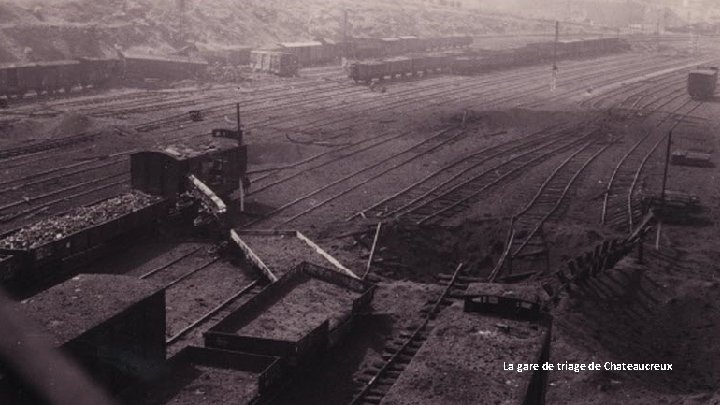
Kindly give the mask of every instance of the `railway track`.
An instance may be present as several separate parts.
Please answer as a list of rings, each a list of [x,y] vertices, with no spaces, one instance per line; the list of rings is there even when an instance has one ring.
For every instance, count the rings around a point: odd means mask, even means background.
[[[249,195],[256,195],[266,190],[295,179],[311,170],[315,170],[336,162],[341,162],[345,160],[350,156],[354,156],[360,153],[372,150],[382,146],[389,142],[412,134],[408,132],[395,133],[391,132],[386,132],[372,137],[321,153],[312,156],[292,164],[284,165],[280,167],[266,170],[266,174],[253,179],[254,187]],[[264,181],[281,171],[289,170],[294,168],[294,172],[274,180]],[[331,158],[313,165],[308,164],[320,158],[327,156]]]
[[[478,198],[484,192],[515,177],[524,170],[541,163],[587,140],[593,131],[589,131],[579,137],[569,135],[552,142],[548,142],[508,158],[474,175],[446,187],[435,190],[419,202],[401,212],[395,216],[420,225],[421,224],[443,222],[465,211],[471,202]]]
[[[547,132],[557,129],[563,125],[556,125],[527,135],[522,138],[487,147],[464,156],[432,172],[395,193],[350,216],[345,220],[351,220],[357,216],[384,217],[394,217],[406,211],[422,200],[443,187],[447,187],[450,183],[463,179],[460,177],[472,175],[472,171],[480,168],[494,159],[511,154],[518,154],[524,150],[544,143],[552,139],[557,139],[552,136],[542,136]]]
[[[382,98],[372,98],[358,101],[353,99],[352,111],[346,112],[346,116],[319,119],[307,122],[305,117],[316,113],[326,113],[341,110],[346,107],[338,102],[330,108],[326,105],[309,110],[299,109],[297,113],[284,116],[279,120],[276,116],[257,121],[251,116],[246,120],[251,128],[262,128],[272,121],[275,129],[281,121],[285,124],[283,129],[301,127],[307,132],[338,123],[346,123],[348,119],[378,111],[388,111],[388,115],[398,113],[397,108],[410,105],[412,107],[423,100],[439,100],[426,106],[438,105],[446,102],[441,98],[450,96],[454,99],[458,99],[462,95],[459,93],[477,90],[484,91],[495,89],[505,92],[512,90],[522,90],[527,88],[527,84],[517,79],[535,79],[523,69],[519,72],[503,73],[502,85],[488,86],[498,83],[496,75],[470,82],[466,79],[453,77],[453,81],[448,82],[448,77],[439,76],[431,80],[414,82],[412,87],[393,91],[392,99]],[[573,67],[571,71],[583,73],[583,77],[592,77],[593,73],[588,73],[585,66]],[[617,68],[629,68],[646,65],[644,63],[633,61],[621,65]],[[468,99],[475,97],[476,93],[461,98]],[[367,108],[358,110],[358,107],[366,104]],[[453,82],[463,87],[451,87]],[[291,122],[300,118],[301,123]],[[335,130],[349,129],[348,126]],[[535,90],[541,91],[545,89],[541,87]],[[508,86],[507,82],[514,83]],[[611,64],[615,64],[614,59]]]
[[[657,65],[652,66],[639,72],[635,71],[627,72],[626,67],[618,67],[612,71],[619,73],[613,77],[612,80],[600,85],[591,83],[578,83],[585,89],[593,90],[593,88],[602,87],[606,84],[611,84],[637,78],[646,74],[656,72],[660,70],[677,68],[682,69],[682,66],[678,67],[676,61],[672,61]],[[561,100],[576,93],[581,88],[572,88],[568,90],[560,92],[540,102],[532,102],[521,104],[522,107],[533,108],[538,107],[549,101]],[[575,82],[576,80],[572,78],[564,78],[563,82]]]
[[[245,226],[251,226],[272,221],[273,226],[277,227],[285,225],[319,208],[361,186],[393,170],[434,151],[464,136],[465,132],[452,127],[442,130],[398,152],[385,157],[373,163],[351,172],[333,181],[300,196],[275,209],[261,217],[250,222]],[[311,198],[316,199],[321,194],[334,193],[335,193],[319,202],[309,201]],[[341,186],[346,184],[350,179],[357,180],[354,184],[340,190]],[[292,209],[290,208],[295,209],[283,217],[277,215]]]
[[[150,121],[139,125],[137,129],[144,130],[151,130],[149,127],[157,126],[162,127],[169,125],[193,124],[193,123],[185,110],[183,113],[153,121]],[[62,140],[59,140],[46,143],[41,143],[28,147],[24,147],[13,152],[17,154],[26,154],[38,149],[52,150],[56,148],[66,141]],[[212,106],[208,107],[203,111],[213,116],[223,117],[231,112],[230,110],[234,108],[235,103],[222,103],[218,106]],[[288,100],[287,104],[297,106],[290,94],[281,94],[276,97],[265,98],[265,101],[272,102],[279,100]],[[436,92],[425,95],[424,99],[430,99],[440,97],[444,95],[455,93],[459,90],[468,90],[466,89],[451,89],[444,91]],[[335,123],[346,121],[349,117],[339,117],[327,122],[320,122],[316,121],[311,128],[317,128]],[[360,112],[354,110],[353,114],[362,113],[367,113],[379,110],[388,110],[388,105],[373,106]],[[316,86],[316,84],[310,83],[302,83],[297,85],[303,87],[294,93],[302,96],[306,87]],[[414,99],[399,103],[394,103],[396,108],[402,106],[416,103],[419,100]],[[303,100],[303,104],[313,102],[324,97],[322,93],[311,100],[307,99]],[[250,99],[247,103],[253,104],[262,100],[269,95],[264,93],[264,96],[258,99]],[[447,82],[441,82],[433,85],[437,88],[442,88],[446,86]],[[494,80],[490,79],[486,81],[473,84],[481,86],[492,82]],[[515,79],[523,76],[523,74],[517,74],[517,76],[511,75],[509,81],[514,81]],[[416,90],[418,89],[407,89],[408,94],[419,91],[424,91],[425,89]],[[363,101],[362,103],[374,103],[378,100],[372,99]],[[303,115],[307,115],[307,111],[300,111],[296,114]],[[515,86],[518,88],[523,88],[523,82]],[[351,87],[348,91],[352,94],[355,90]],[[116,114],[118,110],[113,110],[108,113]],[[334,90],[334,85],[329,86],[330,91]],[[582,66],[575,68],[582,72]],[[198,100],[190,98],[193,104]],[[269,119],[265,119],[265,123],[270,122]],[[203,125],[207,125],[207,122],[202,122]],[[74,142],[68,138],[68,142]],[[395,95],[397,97],[403,93]],[[277,109],[277,104],[273,106]],[[281,87],[279,91],[284,90]]]
[[[29,164],[36,159],[29,159],[5,160],[3,162],[15,167],[21,167],[25,164]],[[278,173],[284,170],[291,170],[293,165],[286,165],[285,167],[277,168],[273,171],[266,171],[259,181],[270,178],[273,173]],[[86,164],[88,168],[92,169],[98,166],[104,167],[109,172],[114,168],[109,165],[106,166],[97,161],[88,161]],[[58,179],[61,177],[60,172],[53,174],[47,171],[44,175],[48,176],[44,183],[52,183],[53,179]],[[332,151],[328,151],[316,155],[310,158],[312,161],[316,162],[323,157],[331,155]],[[478,84],[478,89],[488,88],[490,87],[482,87],[487,85],[493,80],[489,79]],[[83,172],[79,169],[83,166],[79,166],[68,175],[81,175]],[[32,176],[36,179],[30,182],[32,184],[38,184],[44,180],[39,176]],[[423,96],[430,98],[438,96],[438,92],[433,92],[430,94],[426,94]],[[349,147],[343,149],[348,145],[344,145],[337,148],[341,151],[353,149]],[[34,153],[32,157],[39,157],[44,155],[44,153]],[[407,104],[412,104],[417,100],[409,100]],[[54,153],[52,150],[48,150],[46,154]],[[376,108],[382,108],[387,109],[387,106],[380,106]],[[412,89],[407,89],[411,94],[414,90]],[[341,117],[337,120],[341,121],[346,118]],[[516,86],[521,87],[524,83],[520,83]],[[444,82],[437,83],[440,87]],[[457,89],[452,89],[449,91],[457,91]],[[464,97],[472,97],[472,95],[468,95]],[[398,107],[404,106],[395,104]],[[294,167],[301,167],[299,164]],[[109,175],[113,175],[113,173],[109,173]],[[307,163],[307,158],[304,163]],[[578,69],[580,72],[582,69]],[[115,167],[121,167],[119,165]],[[27,212],[29,215],[31,212]]]
[[[440,216],[451,217],[464,209],[469,199],[457,189],[465,190],[469,187],[476,186],[466,182],[463,186],[454,188],[455,194],[452,198],[446,194],[433,198],[431,202],[425,202],[424,206],[425,212],[420,208],[415,208],[409,216],[416,216],[420,214],[419,218],[410,218],[418,223],[422,223]],[[318,202],[314,205],[305,209],[282,221],[280,225],[286,225],[309,213],[318,209],[332,202],[356,189],[358,185],[364,185],[367,181],[349,188]],[[491,185],[480,184],[480,189],[484,190]],[[455,200],[459,200],[462,204],[456,204]],[[471,196],[476,196],[477,194],[471,192]],[[417,199],[412,202],[417,204]],[[438,192],[435,188],[432,192]],[[403,209],[408,209],[406,205]],[[514,173],[516,170],[510,170]],[[440,206],[440,208],[432,206]],[[273,214],[278,212],[273,211]],[[399,212],[392,212],[396,214]]]
[[[266,284],[262,278],[250,277],[241,269],[230,263],[217,252],[202,245],[193,248],[137,276],[141,279],[151,280],[164,286],[168,302],[166,343],[172,352],[178,351],[186,340],[201,340],[201,327],[214,319],[222,318],[240,305],[259,293]],[[217,284],[220,279],[223,283]]]
[[[435,96],[437,94],[433,93],[432,96]]]
[[[667,115],[657,122],[654,128],[649,129],[626,153],[616,165],[607,184],[604,196],[600,222],[604,225],[623,232],[631,232],[636,219],[641,215],[640,202],[634,198],[634,193],[637,187],[639,179],[645,165],[658,148],[661,142],[666,139],[666,135],[656,135],[659,128],[669,120],[676,118],[675,114],[683,108],[690,107],[680,117],[684,117],[690,114],[703,104],[687,100],[672,113]],[[676,120],[671,129],[676,127],[680,120]],[[669,103],[675,100],[669,100],[665,103]]]
[[[433,322],[439,312],[451,303],[450,296],[459,295],[467,288],[467,284],[461,281],[461,277],[466,273],[465,267],[461,262],[451,274],[447,283],[440,296],[421,312],[423,317],[418,327],[404,332],[386,349],[383,355],[384,363],[380,366],[374,369],[365,370],[366,379],[362,380],[363,385],[350,403],[351,405],[370,404],[379,404],[403,371],[412,360],[413,356],[419,351],[434,326]]]
[[[510,231],[514,236],[510,244],[508,257],[511,263],[517,263],[520,259],[533,258],[548,254],[548,248],[542,230],[544,225],[551,220],[557,220],[562,213],[562,207],[567,204],[569,194],[577,180],[594,160],[612,145],[608,142],[599,142],[594,139],[582,145],[553,170],[541,185],[533,198],[518,212],[514,216]]]
[[[290,90],[286,88],[262,93],[259,97],[250,97],[244,100],[239,100],[244,115],[259,111],[263,111],[269,108],[275,110],[279,108],[314,103],[324,99],[326,94],[335,91],[340,91],[351,94],[360,90],[346,84],[334,83],[325,84],[318,86],[316,82],[302,83]],[[199,125],[191,120],[186,111],[159,119],[146,122],[135,126],[135,130],[142,132],[154,131],[171,126],[176,127],[182,124],[190,126]],[[237,101],[230,102],[224,101],[217,104],[205,106],[200,110],[205,120],[212,118],[221,118],[229,112],[234,114]],[[189,104],[180,106],[185,107],[198,105],[193,100],[189,100]],[[301,102],[295,101],[296,96],[302,98]],[[312,95],[308,97],[307,90],[312,90]],[[236,95],[230,94],[228,98],[238,97]]]

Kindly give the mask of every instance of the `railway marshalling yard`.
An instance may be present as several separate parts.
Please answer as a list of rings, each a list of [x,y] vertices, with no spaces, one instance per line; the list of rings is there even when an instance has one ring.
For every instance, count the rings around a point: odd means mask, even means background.
[[[552,90],[550,65],[501,70],[474,76],[438,75],[384,83],[374,89],[351,82],[339,67],[305,68],[294,79],[256,75],[238,84],[182,83],[163,90],[116,89],[49,99],[25,100],[1,111],[0,228],[4,233],[78,206],[89,204],[130,190],[129,152],[155,146],[206,142],[211,129],[235,126],[235,105],[239,102],[252,184],[241,213],[238,200],[229,203],[237,230],[300,230],[357,275],[365,273],[378,222],[383,221],[367,278],[377,284],[371,315],[363,316],[344,340],[325,355],[313,374],[288,386],[274,401],[278,403],[349,403],[368,383],[383,382],[388,385],[365,392],[364,402],[407,403],[481,403],[461,395],[459,385],[486,387],[487,403],[517,402],[518,373],[503,372],[503,362],[535,362],[527,347],[538,347],[538,330],[512,320],[497,319],[469,322],[462,314],[461,294],[488,280],[537,288],[553,319],[549,362],[673,363],[673,372],[549,372],[546,403],[707,403],[718,398],[720,345],[717,225],[720,202],[717,167],[669,166],[667,190],[697,197],[702,210],[691,219],[654,225],[644,238],[641,261],[636,246],[608,270],[559,290],[556,272],[606,241],[625,238],[643,224],[643,201],[661,193],[668,134],[672,128],[672,149],[709,153],[716,162],[720,105],[716,100],[696,101],[686,93],[686,78],[690,67],[720,63],[720,50],[708,41],[689,54],[683,41],[658,51],[639,40],[630,52],[589,59],[560,61],[556,88]],[[223,255],[217,242],[195,234],[166,231],[159,225],[157,233],[118,244],[111,253],[82,266],[78,271],[126,274],[166,285],[168,355],[176,354],[184,345],[203,345],[202,333],[263,289],[262,275],[248,262]],[[298,259],[291,245],[286,251],[265,253],[267,264],[278,269]],[[334,295],[293,304],[333,306]],[[419,335],[413,335],[437,302],[438,310]],[[478,337],[498,334],[492,350]],[[203,121],[191,120],[190,110],[200,110]],[[382,365],[395,360],[390,374]]]

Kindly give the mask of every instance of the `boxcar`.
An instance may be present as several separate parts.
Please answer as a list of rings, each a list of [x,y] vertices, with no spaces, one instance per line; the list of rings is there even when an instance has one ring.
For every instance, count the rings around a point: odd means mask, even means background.
[[[389,74],[388,68],[388,64],[383,61],[368,60],[364,61],[360,61],[353,63],[350,67],[350,76],[356,83],[359,82],[368,83],[374,79],[380,80]]]
[[[449,59],[446,55],[438,54],[432,54],[428,55],[417,55],[411,56],[412,60],[412,75],[420,74],[424,75],[437,72],[441,72],[449,67]]]
[[[79,80],[79,71],[78,67],[81,62],[69,60],[61,61],[29,63],[8,64],[0,65],[0,94],[8,96],[16,96],[21,97],[29,91],[33,91],[38,95],[45,93],[51,94],[61,89],[69,92],[72,87],[78,84]]]
[[[237,46],[239,47],[234,47],[212,50],[207,49],[200,52],[201,56],[210,63],[216,63],[224,65],[231,65],[235,66],[248,65],[250,62],[250,57],[252,48],[250,47]]]
[[[91,86],[95,88],[102,87],[108,84],[113,80],[123,75],[123,64],[121,60],[117,58],[79,58],[79,68],[78,78],[79,84],[85,87]]]
[[[291,42],[281,43],[280,45],[285,52],[294,54],[297,58],[298,64],[302,66],[311,66],[325,63],[333,59],[332,51],[332,47],[327,47],[322,42],[316,41],[310,41],[308,42]]]
[[[690,96],[694,99],[708,99],[714,96],[718,74],[718,67],[702,67],[694,70],[688,74],[687,85],[687,89]]]
[[[404,42],[401,38],[391,37],[381,38],[383,46],[383,51],[384,55],[389,56],[400,55],[404,53],[404,46],[405,46]]]
[[[395,78],[401,78],[413,72],[413,59],[408,57],[399,56],[399,57],[390,58],[385,61],[388,65],[388,73],[391,80]]]
[[[137,152],[131,155],[131,182],[133,188],[147,193],[164,197],[170,201],[174,201],[179,195],[187,191],[187,175],[192,174],[207,185],[222,198],[238,189],[247,171],[247,145],[239,145],[233,140],[218,139],[214,141],[210,150],[188,146],[172,146],[162,150]]]
[[[400,36],[399,38],[402,43],[402,48],[404,53],[408,53],[421,52],[425,51],[425,44],[423,40],[415,36]]]
[[[251,52],[251,66],[253,71],[271,73],[285,77],[293,76],[297,75],[298,67],[298,60],[296,55],[280,50],[256,50]]]
[[[208,66],[207,62],[188,58],[150,55],[126,54],[124,58],[125,64],[125,77],[129,79],[135,79],[142,80],[147,78],[151,78],[169,80],[178,80],[202,78],[205,74]]]
[[[384,55],[384,43],[380,38],[362,37],[356,37],[352,39],[352,56],[359,59],[379,57]]]

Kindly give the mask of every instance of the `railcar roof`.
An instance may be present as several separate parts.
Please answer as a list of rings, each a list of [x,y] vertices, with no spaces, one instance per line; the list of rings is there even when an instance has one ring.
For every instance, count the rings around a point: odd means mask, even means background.
[[[186,58],[177,56],[161,55],[145,54],[125,53],[125,59],[136,60],[161,61],[181,63],[201,65],[206,65],[209,64],[205,61],[194,59]]]
[[[181,143],[169,145],[155,150],[181,159],[189,159],[209,153],[234,149],[237,148],[237,141],[225,138],[211,138],[204,142],[196,144],[189,144]]]
[[[286,42],[280,43],[281,46],[287,48],[313,47],[323,46],[324,44],[318,41],[307,41],[305,42]]]
[[[696,69],[692,71],[691,70],[690,74],[697,75],[702,75],[713,76],[718,74],[718,71],[713,69]]]
[[[56,61],[30,62],[24,62],[2,63],[0,65],[0,69],[13,68],[41,67],[63,66],[76,65],[80,63],[80,62],[73,60],[58,60]]]
[[[258,50],[254,50],[250,53],[255,54],[276,54],[293,55],[289,52],[285,51],[282,49],[260,49]]]

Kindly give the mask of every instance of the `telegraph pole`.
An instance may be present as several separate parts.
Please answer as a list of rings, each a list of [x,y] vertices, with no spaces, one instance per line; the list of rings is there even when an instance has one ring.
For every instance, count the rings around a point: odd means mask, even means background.
[[[553,67],[552,78],[551,91],[556,91],[557,79],[558,70],[557,61],[557,51],[559,39],[559,21],[556,21],[555,28],[555,39],[553,51]]]
[[[657,12],[656,31],[656,51],[660,53],[660,11],[658,8]]]
[[[661,210],[664,210],[665,206],[666,192],[666,186],[668,174],[670,158],[671,156],[671,151],[673,130],[672,129],[669,131],[666,151],[665,162],[661,194]]]
[[[348,10],[346,9],[344,10],[343,25],[343,37],[345,58],[349,58],[349,50],[348,29]]]

